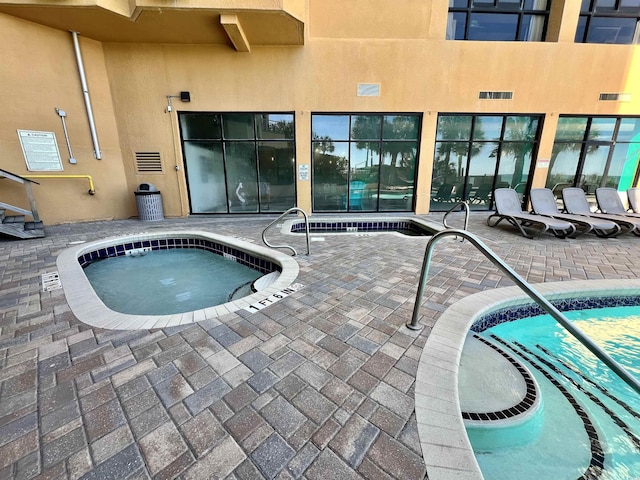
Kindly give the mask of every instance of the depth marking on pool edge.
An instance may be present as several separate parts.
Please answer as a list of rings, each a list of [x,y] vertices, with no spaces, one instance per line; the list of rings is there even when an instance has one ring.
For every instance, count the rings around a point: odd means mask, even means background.
[[[304,288],[304,285],[296,283],[278,292],[273,294],[266,298],[244,308],[244,310],[253,313],[262,309],[286,297],[295,292]]]
[[[42,281],[43,292],[46,292],[62,288],[61,282],[60,281],[58,272],[45,273],[41,275]]]

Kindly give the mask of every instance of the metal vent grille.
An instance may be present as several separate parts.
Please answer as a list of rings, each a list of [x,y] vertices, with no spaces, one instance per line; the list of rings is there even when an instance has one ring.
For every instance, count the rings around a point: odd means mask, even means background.
[[[136,167],[137,173],[162,173],[162,164],[159,152],[135,152]]]
[[[380,97],[380,84],[359,83],[357,86],[357,96],[361,96]]]
[[[601,93],[599,96],[599,100],[602,101],[622,101],[626,102],[631,101],[631,94],[627,93]]]
[[[513,97],[513,92],[509,91],[480,91],[478,98],[481,99],[490,99],[507,100],[511,100]]]

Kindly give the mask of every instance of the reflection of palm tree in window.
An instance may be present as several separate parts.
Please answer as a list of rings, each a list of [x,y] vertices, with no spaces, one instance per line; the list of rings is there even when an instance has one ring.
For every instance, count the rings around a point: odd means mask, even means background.
[[[437,171],[437,175],[447,177],[451,175],[455,175],[459,178],[464,176],[464,172],[466,168],[466,163],[462,160],[478,154],[480,150],[476,144],[472,144],[471,151],[469,151],[470,131],[470,123],[460,120],[466,117],[452,116],[447,116],[439,117],[438,126],[438,136],[448,141],[438,143],[436,166],[434,173]],[[476,117],[475,126],[475,130],[476,134],[473,140],[475,141],[484,139],[483,131],[481,127],[481,119]]]
[[[534,117],[507,117],[507,122],[504,139],[500,147],[497,146],[491,153],[490,157],[498,157],[498,148],[500,148],[502,157],[509,156],[515,158],[514,169],[511,180],[511,186],[514,187],[522,182],[523,172],[526,159],[531,156],[538,126],[538,119]]]
[[[557,185],[568,184],[567,186],[576,185],[575,178],[578,173],[575,169],[577,169],[579,162],[579,157],[583,148],[586,128],[586,120],[582,129],[576,129],[576,124],[569,121],[562,121],[558,122],[556,134],[556,140],[554,143],[549,166],[549,173],[546,184],[550,189]],[[564,153],[575,153],[575,157],[572,166],[573,171],[569,174],[562,172],[563,165],[556,164],[557,159]],[[586,144],[586,154],[594,153],[600,145],[590,142]],[[590,130],[590,137],[598,137],[598,131],[596,126],[592,124]]]
[[[410,162],[413,166],[415,162],[415,152],[414,148],[417,135],[415,119],[401,116],[395,116],[390,123],[386,118],[383,127],[383,140],[400,140],[399,142],[391,141],[384,141],[385,156],[390,155],[390,167],[386,181],[388,185],[394,185],[397,183],[398,175],[397,169],[399,157],[401,160],[401,164]],[[413,160],[411,163],[409,159]]]
[[[315,152],[325,155],[334,151],[335,150],[335,146],[333,142],[330,137],[326,136],[321,137],[314,133],[313,138]]]

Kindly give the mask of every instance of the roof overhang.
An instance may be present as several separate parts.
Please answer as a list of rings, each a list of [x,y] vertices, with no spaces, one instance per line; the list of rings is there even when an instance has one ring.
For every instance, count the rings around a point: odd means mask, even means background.
[[[29,21],[66,31],[75,31],[86,37],[103,42],[227,45],[239,51],[250,51],[251,45],[270,46],[296,46],[304,44],[304,24],[305,0],[246,0],[242,2],[231,0],[183,0],[179,1],[151,0],[0,0],[0,12]]]

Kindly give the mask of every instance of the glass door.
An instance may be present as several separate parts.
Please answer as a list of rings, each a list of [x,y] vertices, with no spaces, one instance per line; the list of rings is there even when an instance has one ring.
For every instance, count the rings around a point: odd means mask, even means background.
[[[295,170],[294,119],[293,114],[247,113],[179,113],[180,125],[191,213],[250,213],[284,211],[296,205],[295,184]]]

